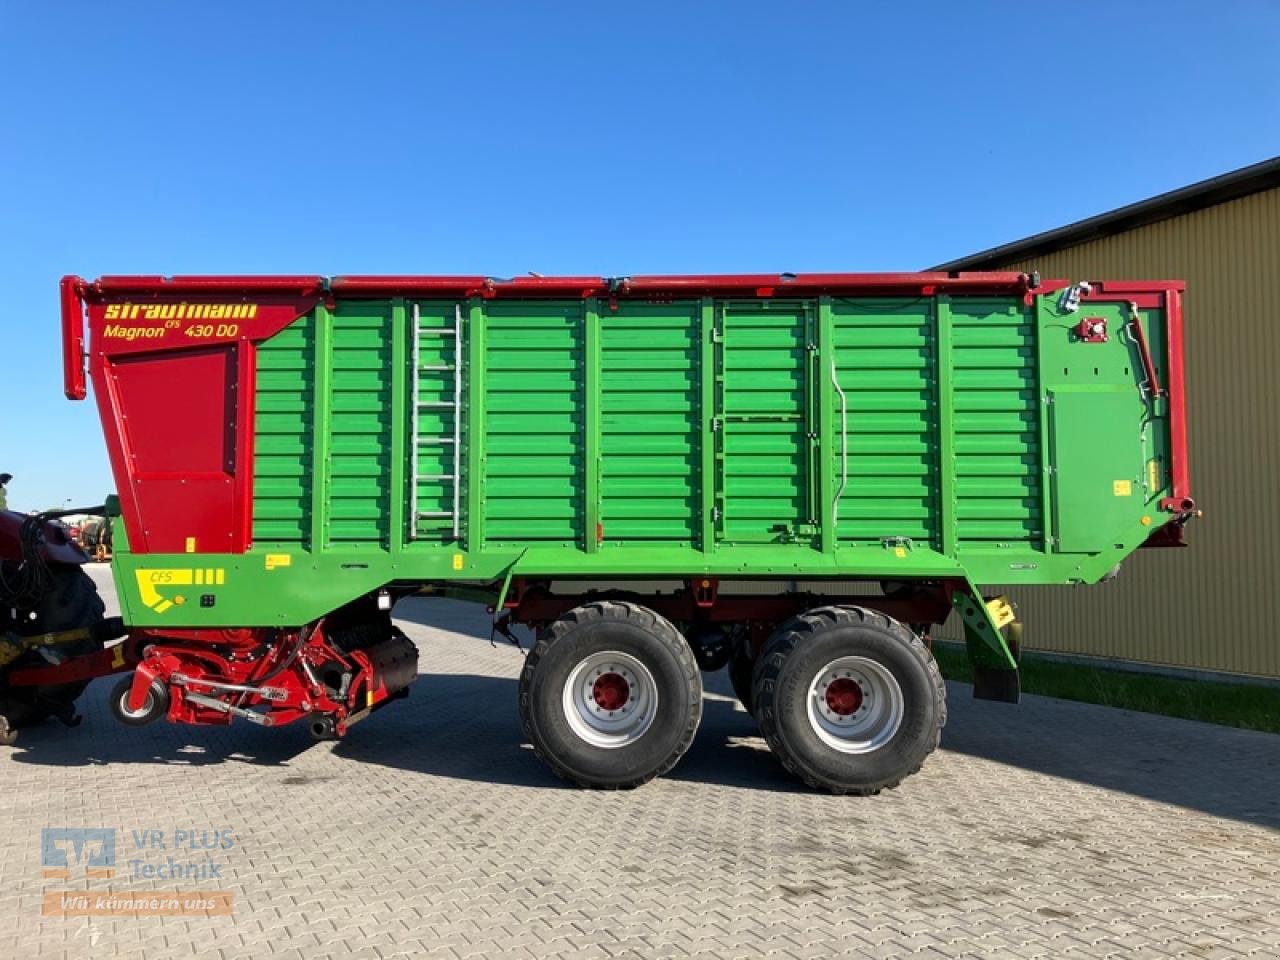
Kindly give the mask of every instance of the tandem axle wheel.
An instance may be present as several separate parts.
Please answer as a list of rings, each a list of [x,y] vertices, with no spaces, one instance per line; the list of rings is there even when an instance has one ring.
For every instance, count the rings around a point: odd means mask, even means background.
[[[538,755],[557,775],[583,786],[612,789],[636,787],[673,768],[691,744],[702,715],[702,677],[690,646],[671,622],[634,602],[591,602],[568,612],[542,632],[522,671],[519,687],[519,704],[523,729]]]
[[[871,795],[895,786],[917,770],[936,747],[946,720],[945,687],[933,657],[918,636],[889,616],[858,607],[831,606],[816,608],[787,622],[767,641],[755,666],[752,684],[753,711],[769,747],[786,769],[810,785],[839,794]]]

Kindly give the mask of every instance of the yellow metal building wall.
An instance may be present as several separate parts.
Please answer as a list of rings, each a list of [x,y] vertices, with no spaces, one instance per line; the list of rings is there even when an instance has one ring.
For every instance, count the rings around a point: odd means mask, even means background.
[[[1010,591],[1019,605],[1027,648],[1280,678],[1280,416],[1280,190],[1273,189],[1030,260],[1001,265],[1002,270],[1039,271],[1043,277],[1074,280],[1181,279],[1188,283],[1184,304],[1191,490],[1206,515],[1189,526],[1190,548],[1180,550],[1142,550],[1126,561],[1117,580],[1093,587],[1030,588]]]

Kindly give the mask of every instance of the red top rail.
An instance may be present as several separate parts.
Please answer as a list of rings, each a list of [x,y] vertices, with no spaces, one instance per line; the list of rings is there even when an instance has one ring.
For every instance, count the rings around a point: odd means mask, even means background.
[[[607,278],[596,276],[560,277],[523,276],[505,279],[479,275],[437,276],[398,275],[366,276],[105,276],[91,282],[74,277],[64,279],[82,299],[93,302],[125,295],[162,298],[208,294],[324,294],[355,298],[426,295],[497,298],[554,297],[644,297],[689,295],[768,296],[902,292],[924,295],[940,292],[1024,292],[1033,289],[1033,279],[1026,274],[1009,272],[927,273],[871,273],[664,275]]]

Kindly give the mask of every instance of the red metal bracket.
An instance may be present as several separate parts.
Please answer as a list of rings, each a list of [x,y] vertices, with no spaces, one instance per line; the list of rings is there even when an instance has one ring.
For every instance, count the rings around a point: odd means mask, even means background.
[[[1161,500],[1160,508],[1174,512],[1191,513],[1197,505],[1189,493],[1189,476],[1185,386],[1185,373],[1181,289],[1169,289],[1165,295],[1166,326],[1168,349],[1168,382],[1170,439],[1171,496]]]
[[[1140,352],[1146,378],[1146,390],[1151,399],[1155,399],[1162,395],[1162,391],[1137,304],[1131,301],[1129,305],[1130,315],[1130,324],[1133,328],[1135,340]]]
[[[714,606],[718,597],[718,588],[719,582],[717,578],[704,577],[691,580],[690,582],[695,604],[699,609],[708,609]]]
[[[64,391],[67,398],[73,400],[83,400],[87,395],[85,335],[84,317],[80,291],[82,281],[78,276],[63,276],[60,283],[61,313],[63,341]]]
[[[1091,316],[1082,318],[1076,326],[1075,331],[1081,342],[1090,343],[1105,343],[1109,341],[1107,320],[1103,317]]]

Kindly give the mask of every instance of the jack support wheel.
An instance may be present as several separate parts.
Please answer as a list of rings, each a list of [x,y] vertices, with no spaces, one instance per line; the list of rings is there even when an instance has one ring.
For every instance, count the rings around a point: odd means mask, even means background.
[[[155,680],[150,684],[144,704],[137,710],[130,709],[128,702],[133,682],[133,675],[131,674],[122,679],[113,689],[109,701],[109,707],[112,713],[121,723],[131,726],[143,726],[154,722],[167,714],[170,698],[166,687],[161,681]]]

